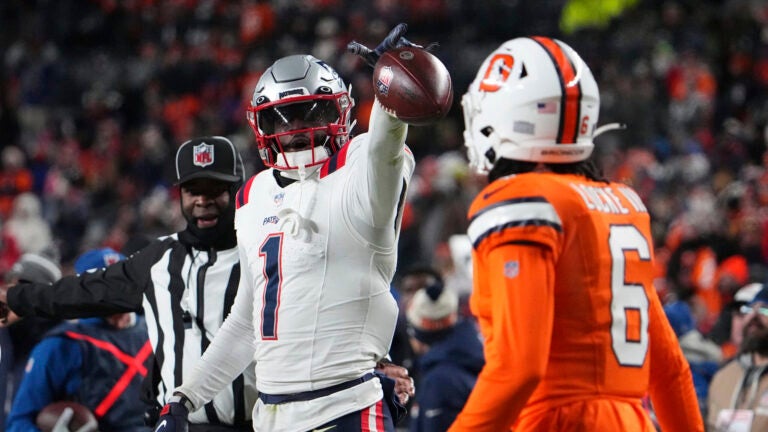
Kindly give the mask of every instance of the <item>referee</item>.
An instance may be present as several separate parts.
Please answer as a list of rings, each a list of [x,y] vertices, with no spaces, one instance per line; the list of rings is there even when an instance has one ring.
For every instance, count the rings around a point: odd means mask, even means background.
[[[187,221],[186,230],[156,239],[126,260],[94,272],[62,278],[52,285],[35,283],[21,283],[0,294],[0,304],[7,303],[8,308],[0,308],[0,318],[15,319],[14,315],[68,319],[81,317],[104,316],[124,312],[144,310],[154,356],[153,369],[149,370],[144,385],[143,399],[150,404],[147,414],[147,424],[154,424],[159,407],[166,403],[173,389],[179,386],[206,349],[231,309],[237,290],[240,274],[240,267],[234,228],[235,196],[244,179],[242,160],[231,141],[222,136],[194,138],[179,147],[176,157],[177,184],[180,188],[182,213]],[[251,413],[256,397],[254,368],[250,367],[208,404],[189,415],[190,431],[251,431]]]

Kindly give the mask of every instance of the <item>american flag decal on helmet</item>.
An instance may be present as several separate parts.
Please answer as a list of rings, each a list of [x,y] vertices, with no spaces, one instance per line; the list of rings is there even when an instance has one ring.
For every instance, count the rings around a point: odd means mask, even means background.
[[[537,103],[537,112],[540,114],[553,114],[557,113],[557,104],[554,102],[541,102]]]
[[[205,167],[214,163],[214,146],[204,142],[193,147],[193,162],[194,166]]]
[[[394,75],[391,67],[387,66],[380,69],[380,72],[378,77],[376,83],[377,88],[380,94],[387,95]]]
[[[553,63],[554,68],[560,82],[561,91],[559,128],[556,140],[557,144],[567,144],[576,143],[578,138],[582,91],[579,76],[575,67],[565,50],[554,39],[543,37],[532,37],[538,44],[546,51]],[[538,110],[545,108],[538,106]]]

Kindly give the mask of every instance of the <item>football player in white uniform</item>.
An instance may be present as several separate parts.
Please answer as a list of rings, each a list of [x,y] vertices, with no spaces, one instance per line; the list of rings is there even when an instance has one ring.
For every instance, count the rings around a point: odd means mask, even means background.
[[[236,227],[241,261],[241,283],[232,311],[193,374],[175,393],[178,398],[165,411],[166,426],[180,418],[185,410],[200,407],[255,359],[259,400],[253,410],[255,431],[391,431],[395,429],[379,377],[372,374],[377,363],[388,353],[399,310],[389,288],[395,271],[400,223],[406,189],[414,169],[414,158],[405,144],[408,125],[386,113],[377,102],[372,110],[369,131],[350,140],[352,96],[337,72],[321,60],[305,54],[281,58],[264,72],[254,91],[248,119],[254,131],[261,158],[269,168],[249,179],[237,195]],[[404,26],[398,26],[387,39],[400,42]]]

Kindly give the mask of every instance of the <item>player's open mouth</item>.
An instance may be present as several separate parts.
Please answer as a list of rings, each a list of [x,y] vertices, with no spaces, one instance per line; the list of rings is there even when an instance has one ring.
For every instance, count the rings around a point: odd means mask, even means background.
[[[292,139],[289,143],[284,145],[284,151],[291,152],[299,151],[309,149],[311,146],[311,140],[307,137],[299,136]]]
[[[207,216],[199,217],[197,219],[197,224],[198,228],[208,228],[213,227],[216,225],[218,218],[216,215],[211,215]]]

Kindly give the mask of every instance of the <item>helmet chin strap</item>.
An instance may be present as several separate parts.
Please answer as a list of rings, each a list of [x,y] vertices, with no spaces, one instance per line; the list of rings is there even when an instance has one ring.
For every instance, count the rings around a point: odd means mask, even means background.
[[[602,134],[609,131],[614,130],[622,130],[627,128],[627,125],[623,123],[610,123],[601,126],[596,129],[593,134],[593,139]]]
[[[313,149],[304,150],[295,152],[286,152],[282,153],[288,166],[294,166],[299,168],[287,170],[281,170],[281,174],[282,176],[296,180],[303,180],[308,175],[315,172],[321,166],[320,164],[309,167],[306,166],[317,161],[321,161],[327,159],[328,155],[326,151],[323,147],[316,147]]]

